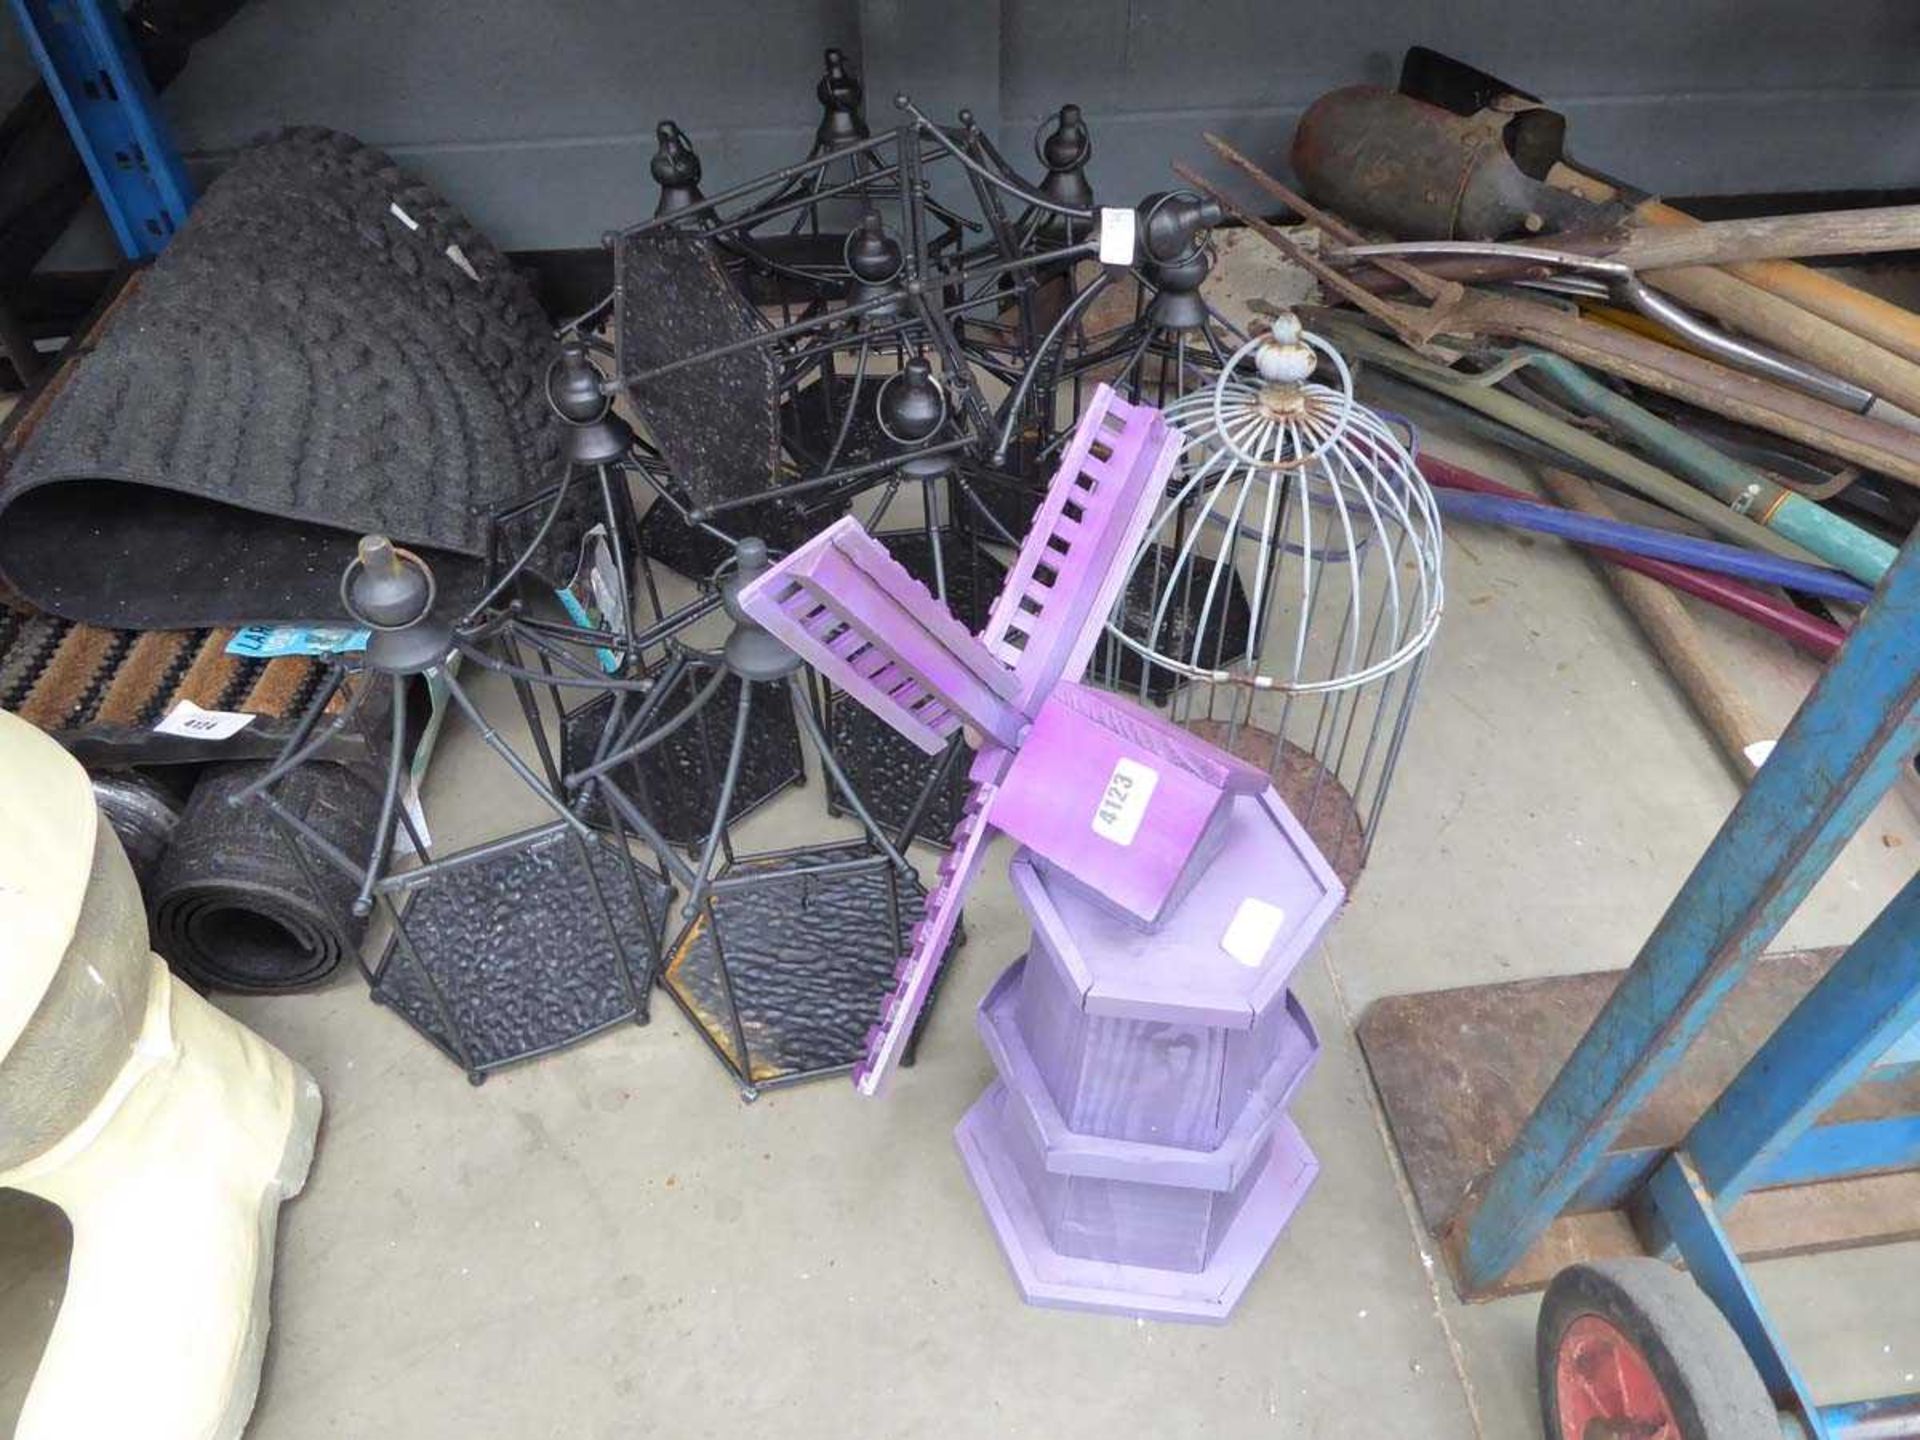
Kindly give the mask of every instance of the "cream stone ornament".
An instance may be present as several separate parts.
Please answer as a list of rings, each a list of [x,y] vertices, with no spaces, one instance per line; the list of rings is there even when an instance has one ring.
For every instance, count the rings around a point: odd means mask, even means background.
[[[224,1440],[241,1435],[253,1407],[267,1332],[272,1253],[279,1206],[302,1188],[311,1160],[322,1101],[313,1080],[287,1057],[179,983],[150,949],[139,891],[119,841],[100,818],[83,768],[33,726],[0,711],[0,1186],[30,1192],[61,1207],[73,1227],[72,1259],[65,1297],[16,1429],[16,1440],[140,1437],[144,1440]]]

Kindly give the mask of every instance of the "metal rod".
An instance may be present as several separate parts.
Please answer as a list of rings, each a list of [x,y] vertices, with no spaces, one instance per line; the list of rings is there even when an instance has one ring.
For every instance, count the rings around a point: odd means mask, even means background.
[[[506,569],[468,610],[469,616],[487,609],[514,582],[531,561],[546,539],[564,508],[567,496],[576,475],[571,471],[555,485],[553,500],[543,516],[533,536]]]
[[[393,932],[395,948],[419,974],[439,1019],[446,1049],[452,1059],[473,1079],[484,1074],[484,1069],[477,1062],[438,979],[421,956],[405,923],[402,908],[387,898],[387,909]],[[383,966],[381,973],[383,980],[388,967]],[[429,1033],[429,1040],[437,1039]]]
[[[593,851],[600,843],[598,837],[573,831],[569,839],[582,866],[595,907],[606,932],[630,1011],[637,1016],[644,1007],[643,999],[635,983],[632,963],[627,953],[626,946],[605,895],[600,877],[593,864]]]
[[[673,718],[634,743],[627,745],[587,767],[566,777],[565,788],[575,789],[619,766],[635,759],[662,743],[698,714],[718,691],[728,672],[723,668],[717,667],[706,683]]]
[[[699,233],[705,238],[719,240],[724,234],[731,244],[749,246],[754,243],[750,228],[795,211],[803,211],[850,192],[871,190],[876,183],[892,179],[900,174],[900,162],[896,160],[868,172],[857,173],[852,178],[820,189],[807,191],[787,200],[773,201]],[[688,213],[683,208],[674,218],[682,218]]]
[[[1028,360],[1027,368],[1016,388],[1004,403],[1005,417],[990,461],[995,467],[1004,465],[1020,415],[1041,366],[1041,360],[1112,281],[1112,272],[1104,271],[1066,306],[1042,339],[1037,350]]]
[[[783,870],[776,873],[725,876],[712,880],[707,887],[708,895],[722,895],[755,889],[798,878],[830,878],[843,875],[865,873],[879,868],[893,874],[891,864],[883,854],[872,854],[848,860],[826,862],[800,869]]]
[[[1073,219],[1093,220],[1094,211],[1059,204],[1043,193],[1012,177],[997,174],[973,159],[945,133],[944,129],[927,118],[905,94],[897,94],[894,99],[895,106],[913,116],[923,131],[945,149],[966,168],[993,186],[1005,190],[1028,205]]]
[[[374,883],[388,853],[405,762],[405,745],[407,710],[405,694],[407,683],[397,676],[391,686],[391,717],[388,762],[375,829],[365,873],[353,906],[355,915],[366,916],[371,912]]]
[[[643,679],[626,680],[616,676],[569,676],[556,674],[544,675],[535,671],[525,670],[486,654],[484,650],[470,641],[456,637],[454,647],[458,654],[484,669],[507,676],[520,678],[534,683],[563,688],[585,689],[603,692],[627,692],[648,693],[652,687],[650,681]],[[527,641],[538,644],[530,633]]]
[[[641,222],[620,231],[622,238],[629,238],[672,226],[686,228],[685,221],[715,212],[720,205],[762,189],[824,169],[843,158],[882,148],[897,138],[895,132],[887,132],[814,156],[733,186],[692,205]]]
[[[963,733],[957,732],[949,738],[945,750],[917,794],[908,812],[895,833],[894,844],[903,853],[919,834],[927,813],[941,788],[947,784],[961,755],[968,753]]]
[[[1745,1271],[1685,1152],[1673,1152],[1655,1173],[1644,1190],[1642,1220],[1655,1213],[1670,1231],[1695,1281],[1734,1330],[1775,1404],[1817,1435],[1820,1428],[1818,1408],[1805,1381],[1784,1346],[1765,1307]]]
[[[963,451],[976,443],[972,436],[952,440],[849,467],[838,472],[782,485],[764,493],[720,502],[689,512],[689,518],[697,521],[776,499],[785,499],[840,485],[847,481],[896,469],[906,460],[924,458]]]
[[[789,684],[796,714],[818,754],[827,777],[862,827],[884,853],[896,869],[905,873],[911,866],[873,818],[841,769],[814,713],[798,674],[789,677]]]
[[[603,802],[642,837],[656,854],[664,867],[683,885],[692,886],[697,878],[691,867],[629,797],[608,779],[603,778],[596,783]]]
[[[1600,546],[1648,556],[1853,604],[1864,604],[1872,598],[1871,588],[1841,573],[1716,542],[1627,522],[1588,516],[1547,503],[1442,488],[1435,494],[1442,514],[1452,519],[1476,520],[1555,535],[1587,545]]]
[[[504,760],[518,778],[572,828],[584,835],[588,830],[586,823],[568,809],[564,804],[486,719],[466,694],[456,677],[442,668],[448,693],[476,728],[485,744]]]
[[[1907,1394],[1820,1407],[1820,1416],[1830,1440],[1916,1440],[1920,1435],[1920,1394]]]
[[[238,805],[258,796],[322,750],[354,720],[372,685],[362,684],[353,690],[341,712],[316,738],[276,759],[265,773],[229,799],[228,804]],[[338,689],[341,681],[334,681],[327,695]]]
[[[1528,375],[1541,377],[1553,392],[1585,414],[1598,418],[1621,435],[1631,446],[1734,509],[1741,510],[1869,586],[1877,583],[1894,557],[1894,547],[1709,445],[1696,436],[1647,411],[1596,380],[1578,366],[1555,355],[1530,355]]]
[[[356,943],[337,913],[336,907],[329,902],[327,889],[321,885],[318,872],[300,842],[297,832],[269,806],[268,816],[276,832],[292,857],[327,926],[331,930],[343,956],[350,956],[364,976],[368,971],[360,945]]]
[[[716,972],[738,1056],[738,1074],[750,1094],[756,1094],[750,1047],[737,1000],[716,911],[710,894],[704,903],[707,925],[706,933],[713,949]],[[752,687],[743,682],[743,695]],[[704,1032],[705,1026],[696,1021],[696,1027]]]
[[[704,903],[711,882],[715,857],[730,818],[729,813],[737,788],[749,733],[754,682],[741,676],[737,698],[735,724],[711,825],[697,868],[697,879],[682,910],[683,917],[690,921]],[[716,668],[716,679],[723,678],[730,672]]]
[[[601,383],[602,393],[615,395],[623,388],[637,387],[683,369],[840,324],[898,302],[897,295],[886,293],[812,317],[757,333],[740,340],[680,357],[644,371],[632,372]]]
[[[515,675],[509,682],[520,708],[548,784],[557,793],[561,787],[560,771],[546,733],[546,728],[532,685],[538,683]],[[499,638],[510,662],[519,668],[525,669],[519,647],[510,630],[503,630]],[[544,649],[536,645],[542,673],[554,678],[551,663]]]
[[[1830,659],[1844,641],[1845,632],[1840,626],[1814,616],[1764,590],[1686,566],[1599,546],[1594,552],[1612,564],[1633,569],[1760,625],[1823,660]],[[1424,452],[1416,461],[1423,475],[1436,487],[1470,490],[1530,501],[1537,497]]]
[[[656,676],[653,690],[642,699],[631,719],[623,723],[621,719],[625,703],[624,697],[609,697],[608,713],[595,746],[594,763],[602,760],[617,747],[630,744],[646,727],[677,686],[692,661],[684,651],[674,650],[664,667]]]

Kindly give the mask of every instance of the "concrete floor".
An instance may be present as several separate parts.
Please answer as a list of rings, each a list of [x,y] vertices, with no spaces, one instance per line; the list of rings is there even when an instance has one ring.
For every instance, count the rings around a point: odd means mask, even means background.
[[[350,983],[313,996],[222,1003],[313,1070],[327,1096],[327,1119],[309,1191],[284,1214],[269,1365],[251,1435],[257,1440],[392,1436],[484,1440],[776,1433],[786,1436],[1111,1437],[1116,1435],[1522,1437],[1538,1435],[1531,1367],[1533,1299],[1462,1307],[1416,1232],[1351,1033],[1354,1019],[1382,994],[1625,964],[1734,801],[1737,783],[1603,583],[1558,544],[1463,528],[1449,538],[1447,618],[1369,872],[1299,989],[1327,1044],[1294,1112],[1324,1165],[1319,1181],[1226,1328],[1188,1328],[1022,1307],[950,1143],[952,1125],[990,1077],[971,1009],[1024,941],[998,856],[967,915],[970,933],[921,1052],[884,1103],[862,1103],[838,1080],[773,1094],[748,1107],[664,1000],[653,1023],[496,1077],[480,1090]],[[1818,1392],[1833,1399],[1911,1388],[1920,1369],[1920,1246],[1763,1264],[1757,1273]],[[58,1299],[65,1244],[58,1218],[0,1195],[0,1426],[17,1408]],[[1920,833],[1897,802],[1882,809],[1788,929],[1789,943],[1848,940],[1912,870]],[[425,804],[441,839],[510,829],[492,759],[456,727],[430,779]],[[1784,646],[1701,617],[1765,714],[1784,722],[1812,673]],[[770,810],[756,839],[816,821],[817,785]]]

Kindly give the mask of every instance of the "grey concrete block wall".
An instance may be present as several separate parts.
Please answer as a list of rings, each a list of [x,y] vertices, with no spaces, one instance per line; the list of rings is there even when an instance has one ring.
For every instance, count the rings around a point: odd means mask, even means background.
[[[255,0],[202,47],[164,100],[186,149],[209,165],[254,133],[282,122],[331,124],[391,150],[447,191],[509,248],[592,246],[604,229],[648,213],[653,193],[646,167],[658,118],[678,119],[701,150],[710,189],[802,155],[818,114],[812,92],[824,46],[845,48],[867,79],[871,120],[887,123],[892,92],[905,88],[938,117],[969,103],[1011,156],[1028,160],[1034,123],[1065,99],[1084,105],[1095,132],[1094,180],[1103,199],[1123,204],[1171,183],[1170,161],[1201,156],[1200,131],[1212,127],[1277,163],[1301,109],[1323,90],[1362,79],[1390,84],[1407,44],[1433,44],[1536,91],[1570,114],[1573,147],[1585,160],[1667,194],[1908,187],[1920,182],[1920,5],[1908,0],[1537,0],[1525,5],[1496,0],[1321,0],[675,0],[402,0]]]

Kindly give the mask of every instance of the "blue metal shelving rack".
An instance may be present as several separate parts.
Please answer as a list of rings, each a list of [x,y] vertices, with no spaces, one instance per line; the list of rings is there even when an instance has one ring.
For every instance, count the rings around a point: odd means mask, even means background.
[[[156,256],[183,222],[194,195],[177,148],[131,42],[123,16],[113,0],[9,0],[32,54],[84,161],[122,250],[131,260]]]

